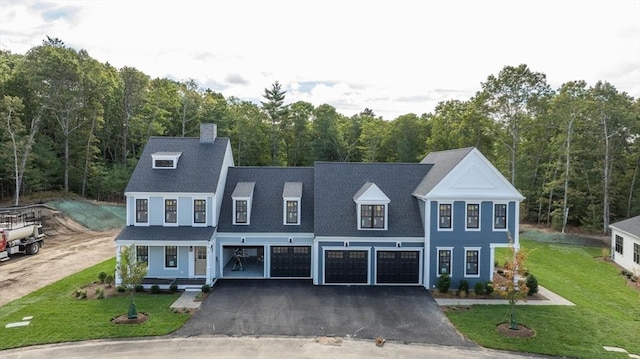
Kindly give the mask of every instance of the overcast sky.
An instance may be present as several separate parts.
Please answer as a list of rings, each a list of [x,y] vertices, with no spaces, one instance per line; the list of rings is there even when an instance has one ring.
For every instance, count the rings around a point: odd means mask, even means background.
[[[606,81],[635,98],[640,98],[640,0],[524,1],[336,1],[265,1],[57,0],[0,0],[0,49],[23,54],[48,36],[60,39],[73,49],[86,49],[93,58],[117,67],[134,67],[152,77],[166,77],[183,81],[194,79],[204,88],[258,103],[266,89],[278,80],[287,92],[286,102],[307,101],[316,106],[327,103],[348,117],[368,107],[389,121],[403,114],[432,112],[438,102],[453,99],[465,100],[474,95],[489,75],[497,75],[504,66],[528,65],[532,71],[545,73],[553,89],[571,80],[585,80],[591,86],[599,80]]]

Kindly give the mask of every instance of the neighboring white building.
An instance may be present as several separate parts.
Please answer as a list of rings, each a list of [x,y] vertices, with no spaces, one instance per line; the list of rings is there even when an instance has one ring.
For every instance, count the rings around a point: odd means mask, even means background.
[[[640,274],[640,216],[636,216],[625,220],[614,223],[609,226],[611,230],[611,250],[613,261],[627,270],[636,274]]]

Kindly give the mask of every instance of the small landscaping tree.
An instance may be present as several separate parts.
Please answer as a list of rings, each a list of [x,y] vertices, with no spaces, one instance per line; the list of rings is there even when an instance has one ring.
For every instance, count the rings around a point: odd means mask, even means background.
[[[440,292],[443,293],[447,293],[449,290],[451,282],[451,278],[450,277],[447,273],[443,273],[439,277],[437,285]]]
[[[515,248],[511,235],[507,233],[509,241],[510,258],[505,264],[505,269],[502,274],[494,274],[494,290],[509,302],[510,308],[510,318],[509,327],[513,330],[517,330],[518,326],[515,315],[515,311],[516,303],[520,300],[526,300],[528,289],[525,278],[526,270],[525,266],[526,256],[526,252],[520,248]]]
[[[140,285],[148,270],[146,262],[137,262],[136,257],[135,246],[133,243],[132,245],[123,247],[120,258],[120,260],[116,267],[116,270],[121,279],[123,286],[129,291],[131,300],[129,307],[128,314],[129,319],[137,318],[137,311],[134,299],[134,295],[136,286]]]

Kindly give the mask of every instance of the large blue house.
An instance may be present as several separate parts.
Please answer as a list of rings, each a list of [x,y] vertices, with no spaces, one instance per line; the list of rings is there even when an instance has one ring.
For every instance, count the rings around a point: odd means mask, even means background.
[[[468,148],[430,153],[419,163],[338,163],[316,162],[313,167],[234,167],[229,139],[217,137],[215,124],[202,124],[200,138],[151,137],[125,190],[127,202],[127,224],[116,239],[118,260],[123,246],[135,245],[138,260],[147,262],[149,270],[144,285],[176,286],[186,289],[214,283],[217,279],[250,278],[276,279],[287,278],[311,279],[315,285],[413,285],[433,288],[442,272],[451,275],[454,288],[463,278],[473,286],[475,282],[491,280],[494,269],[494,249],[508,245],[510,235],[518,245],[519,204],[523,197],[476,148]]]

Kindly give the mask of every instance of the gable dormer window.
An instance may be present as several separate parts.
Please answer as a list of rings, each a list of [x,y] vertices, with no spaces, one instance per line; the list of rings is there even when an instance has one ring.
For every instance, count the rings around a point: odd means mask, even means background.
[[[182,153],[183,152],[157,152],[152,155],[152,169],[176,169],[177,167],[178,161]]]
[[[252,201],[255,182],[238,182],[232,194],[233,208],[233,225],[249,225],[250,223]]]
[[[378,186],[373,183],[366,182],[354,196],[353,198],[357,206],[357,216],[358,230],[384,230],[388,229],[388,207],[390,200]]]
[[[300,225],[300,206],[302,194],[302,182],[286,182],[283,191],[283,195],[284,225]]]

